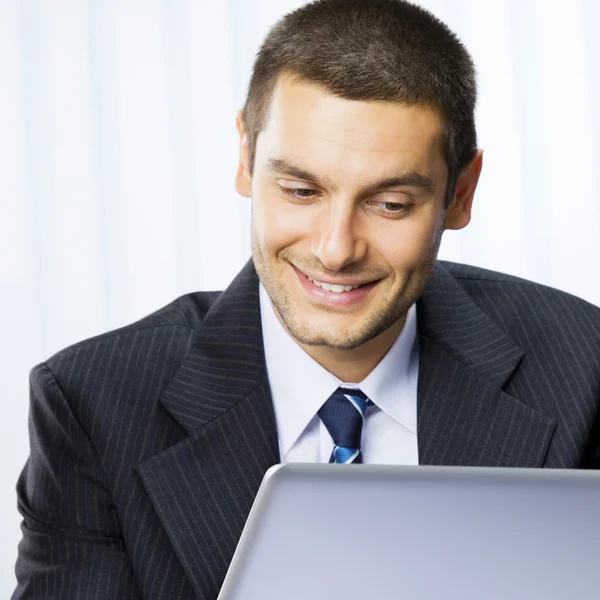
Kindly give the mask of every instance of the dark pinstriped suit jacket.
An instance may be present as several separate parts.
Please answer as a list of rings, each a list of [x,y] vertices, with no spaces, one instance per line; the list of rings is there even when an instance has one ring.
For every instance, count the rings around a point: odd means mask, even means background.
[[[225,292],[188,294],[138,323],[70,347],[33,370],[30,421],[31,453],[18,484],[18,506],[25,520],[16,568],[19,583],[14,598],[190,598],[215,599],[265,470],[278,461],[278,441],[264,360],[256,274],[250,262]],[[418,307],[420,362],[418,390],[418,441],[420,464],[475,465],[566,468],[600,468],[600,309],[569,295],[505,275],[449,263],[439,263]]]

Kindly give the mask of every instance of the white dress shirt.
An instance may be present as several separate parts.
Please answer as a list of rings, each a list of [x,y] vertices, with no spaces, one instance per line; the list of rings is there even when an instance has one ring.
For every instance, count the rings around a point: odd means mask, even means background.
[[[331,436],[316,413],[339,386],[359,387],[373,403],[367,410],[363,427],[362,446],[363,463],[418,465],[417,417],[418,342],[415,305],[409,309],[403,330],[388,352],[372,372],[360,384],[345,384],[311,358],[287,332],[278,319],[265,289],[260,285],[260,307],[266,363],[277,427],[281,462],[328,462],[334,445]]]

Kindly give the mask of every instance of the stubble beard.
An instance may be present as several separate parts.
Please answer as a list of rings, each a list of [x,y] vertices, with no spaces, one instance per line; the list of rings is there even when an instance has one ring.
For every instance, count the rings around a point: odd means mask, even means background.
[[[259,278],[267,293],[278,317],[289,334],[301,345],[326,347],[339,350],[352,350],[377,337],[405,316],[409,309],[422,293],[431,275],[438,252],[443,230],[439,231],[431,248],[423,261],[407,275],[405,284],[396,294],[394,299],[365,318],[363,323],[358,329],[351,332],[344,332],[328,330],[303,324],[292,304],[288,293],[283,285],[278,282],[274,269],[269,266],[269,261],[264,255],[252,229],[251,240],[253,262]],[[279,254],[282,260],[286,258]]]

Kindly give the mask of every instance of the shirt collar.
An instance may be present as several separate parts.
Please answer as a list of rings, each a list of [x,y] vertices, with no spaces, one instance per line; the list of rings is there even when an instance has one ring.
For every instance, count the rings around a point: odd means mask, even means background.
[[[417,414],[418,346],[416,306],[413,304],[408,310],[402,331],[388,352],[374,369],[359,385],[360,389],[368,396],[375,405],[412,432],[416,434],[417,430]]]
[[[287,332],[277,317],[268,295],[262,284],[259,284],[259,297],[266,366],[276,419],[281,457],[285,456],[326,400],[343,382],[325,369],[306,353]],[[386,355],[373,371],[358,386],[378,407],[411,431],[416,432],[416,385],[418,368],[414,367],[419,354],[416,348],[416,306],[409,309],[403,330]]]

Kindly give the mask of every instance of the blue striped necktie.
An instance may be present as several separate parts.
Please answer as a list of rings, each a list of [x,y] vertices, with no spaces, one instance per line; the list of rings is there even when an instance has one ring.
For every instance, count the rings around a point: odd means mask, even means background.
[[[334,442],[334,446],[329,463],[362,463],[361,442],[362,430],[364,418],[367,408],[372,403],[361,390],[339,387],[329,398],[318,412],[318,415],[326,427]]]

